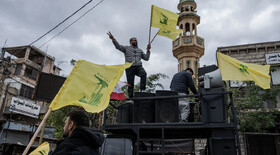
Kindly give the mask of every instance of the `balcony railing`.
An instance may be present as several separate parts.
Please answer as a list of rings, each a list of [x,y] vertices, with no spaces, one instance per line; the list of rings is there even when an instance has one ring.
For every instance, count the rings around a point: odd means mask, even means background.
[[[185,36],[177,38],[174,42],[173,40],[173,48],[175,48],[179,46],[179,45],[184,46],[188,46],[197,45],[203,47],[204,47],[204,39],[198,36]]]

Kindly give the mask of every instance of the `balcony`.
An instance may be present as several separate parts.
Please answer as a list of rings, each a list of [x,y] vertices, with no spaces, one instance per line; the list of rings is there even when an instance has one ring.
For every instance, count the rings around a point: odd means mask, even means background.
[[[174,41],[173,42],[173,50],[177,49],[178,47],[185,46],[197,46],[201,48],[204,48],[204,39],[198,36],[191,35],[193,36],[183,36],[178,38]]]

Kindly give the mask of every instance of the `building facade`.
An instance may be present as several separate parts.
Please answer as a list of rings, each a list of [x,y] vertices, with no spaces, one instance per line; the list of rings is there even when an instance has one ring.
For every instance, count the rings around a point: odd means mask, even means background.
[[[17,47],[12,47],[2,48],[0,67],[0,91],[2,98],[0,101],[0,123],[1,130],[0,139],[1,153],[15,154],[19,151],[21,153],[28,143],[36,129],[38,125],[41,121],[40,116],[46,113],[48,107],[48,103],[33,100],[33,98],[38,77],[40,72],[48,73],[58,75],[60,71],[60,69],[54,65],[55,59],[39,49],[33,46],[21,46]],[[54,132],[54,128],[45,127],[44,141],[57,141],[52,134]],[[36,141],[38,142],[39,136]]]

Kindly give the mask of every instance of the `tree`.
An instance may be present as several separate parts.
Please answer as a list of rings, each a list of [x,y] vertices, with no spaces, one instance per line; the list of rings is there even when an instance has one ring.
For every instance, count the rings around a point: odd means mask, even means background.
[[[247,86],[243,88],[236,88],[232,89],[234,98],[235,100],[237,115],[239,120],[240,128],[241,131],[252,132],[266,132],[271,128],[275,126],[275,118],[278,113],[274,107],[276,107],[277,99],[277,95],[278,95],[280,91],[280,87],[278,86],[272,86],[271,89],[265,90],[257,86],[252,82],[247,82]],[[267,105],[269,106],[264,106]]]
[[[152,74],[147,77],[146,88],[146,90],[144,91],[149,92],[155,92],[156,88],[161,87],[159,88],[164,89],[163,85],[160,83],[159,82],[162,77],[163,79],[170,78],[168,76],[162,73],[155,73],[157,74]],[[134,87],[134,91],[136,92],[140,90],[140,82],[138,82]]]

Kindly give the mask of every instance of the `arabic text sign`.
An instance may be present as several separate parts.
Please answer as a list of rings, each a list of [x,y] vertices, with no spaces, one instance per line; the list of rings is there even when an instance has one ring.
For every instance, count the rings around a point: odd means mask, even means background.
[[[268,54],[264,55],[266,56],[266,63],[269,64],[279,64],[280,62],[280,53],[270,53],[272,54]]]
[[[40,110],[40,106],[34,103],[34,101],[22,99],[16,97],[12,97],[11,103],[10,106],[9,111],[17,113],[28,116],[36,118],[38,118]]]

